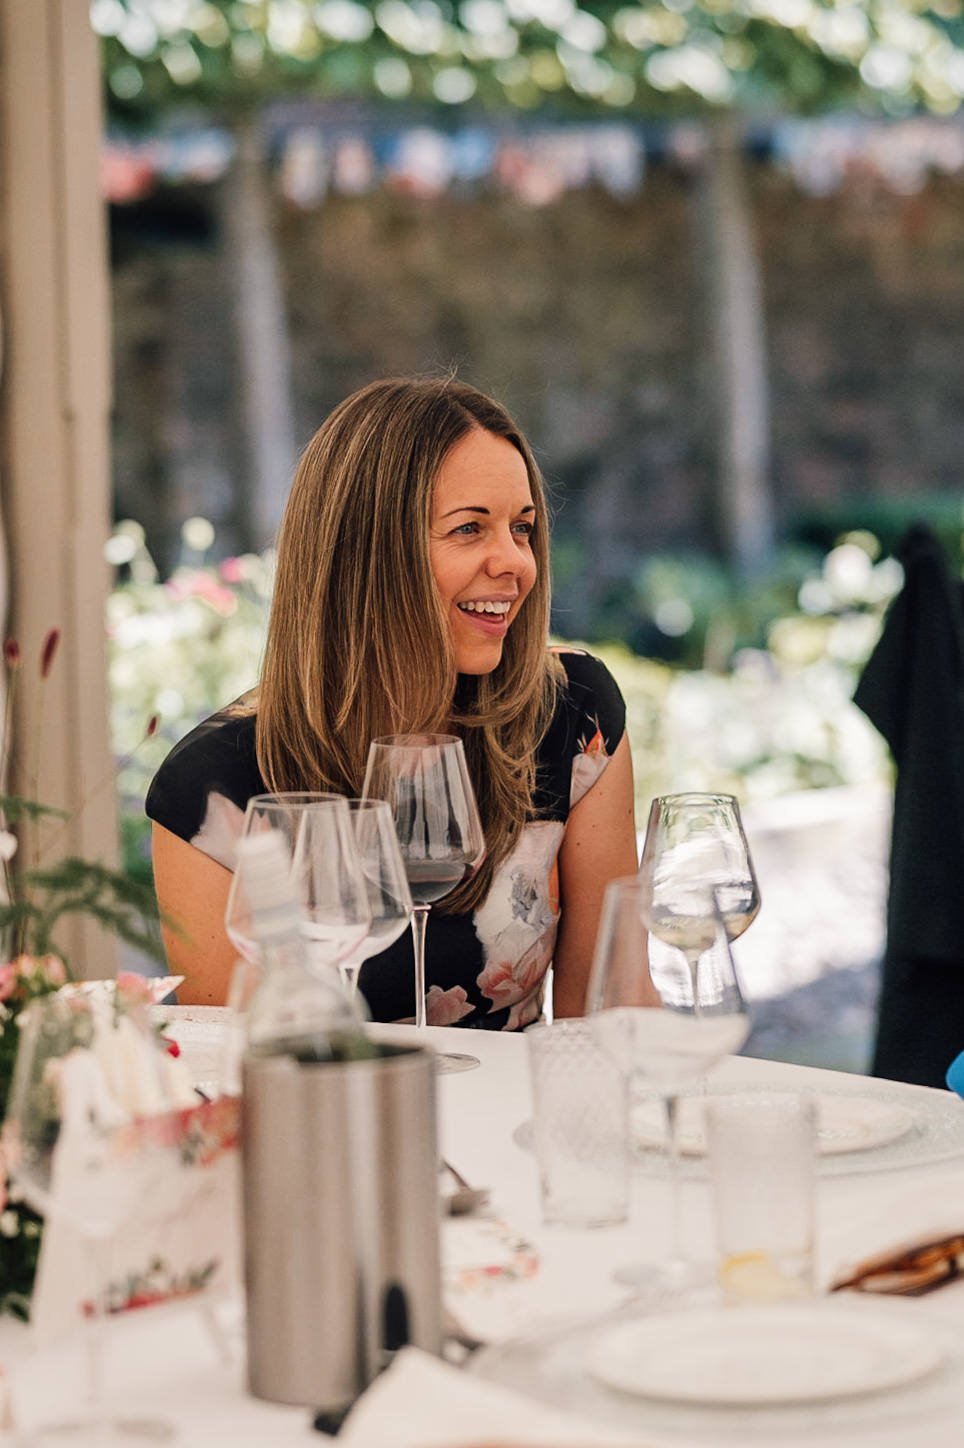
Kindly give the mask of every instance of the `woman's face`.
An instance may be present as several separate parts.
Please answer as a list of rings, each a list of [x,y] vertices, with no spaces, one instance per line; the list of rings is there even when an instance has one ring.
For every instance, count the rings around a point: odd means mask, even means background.
[[[500,662],[504,640],[537,576],[531,540],[536,515],[524,459],[511,443],[476,426],[455,444],[443,459],[434,490],[429,545],[430,566],[450,625],[458,673],[479,675],[491,672]]]

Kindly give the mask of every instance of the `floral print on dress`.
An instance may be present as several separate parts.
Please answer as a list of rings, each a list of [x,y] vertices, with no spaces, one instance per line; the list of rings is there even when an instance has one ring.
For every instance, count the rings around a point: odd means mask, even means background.
[[[220,864],[233,871],[236,863],[238,842],[241,833],[245,811],[221,793],[211,789],[208,795],[206,812],[199,830],[189,842]]]
[[[456,986],[443,991],[438,985],[432,985],[427,991],[425,999],[427,1025],[446,1026],[457,1024],[464,1016],[472,1013],[475,1008],[474,1004],[468,1000],[464,987]]]
[[[559,915],[558,890],[551,887],[555,877],[555,863],[565,828],[559,821],[537,821],[525,826],[513,850],[495,873],[489,895],[474,916],[475,931],[482,948],[484,966],[477,978],[478,989],[491,1003],[490,1011],[515,1006],[530,997],[540,995],[555,943]]]
[[[609,763],[610,757],[606,749],[606,741],[597,719],[593,718],[590,722],[595,725],[595,732],[587,739],[585,734],[578,739],[577,751],[572,760],[570,794],[570,810],[581,800],[597,781]]]

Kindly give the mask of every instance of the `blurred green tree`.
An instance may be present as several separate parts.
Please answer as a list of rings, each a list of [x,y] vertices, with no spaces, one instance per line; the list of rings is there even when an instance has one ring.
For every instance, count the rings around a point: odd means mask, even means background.
[[[714,495],[710,502],[721,551],[744,577],[760,574],[773,556],[767,381],[762,292],[744,176],[745,129],[754,116],[846,106],[896,116],[922,107],[942,116],[956,113],[964,100],[964,0],[648,0],[635,4],[602,0],[202,0],[91,0],[91,21],[102,38],[108,101],[113,114],[138,121],[181,99],[217,106],[236,128],[239,154],[225,216],[235,243],[244,395],[242,411],[262,492],[292,448],[283,321],[255,118],[262,101],[287,93],[327,98],[364,95],[391,101],[420,100],[451,108],[467,105],[538,112],[700,116],[704,123],[695,243],[703,271],[708,358],[718,427]],[[255,512],[262,534],[269,529],[281,503],[275,492]]]

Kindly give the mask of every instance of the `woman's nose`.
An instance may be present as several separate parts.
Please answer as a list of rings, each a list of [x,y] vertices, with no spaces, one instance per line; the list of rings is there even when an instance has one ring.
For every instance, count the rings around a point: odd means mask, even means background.
[[[521,567],[521,557],[518,545],[512,534],[506,530],[505,534],[500,531],[493,539],[486,561],[486,572],[492,577],[498,577],[506,574],[517,575]]]

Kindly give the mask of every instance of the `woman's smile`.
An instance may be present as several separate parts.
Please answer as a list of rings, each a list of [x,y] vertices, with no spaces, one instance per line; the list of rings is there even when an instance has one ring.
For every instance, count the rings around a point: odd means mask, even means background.
[[[450,621],[458,671],[469,675],[491,672],[500,662],[504,637],[536,580],[536,566],[532,545],[535,511],[525,461],[513,444],[476,426],[449,450],[440,468],[435,488],[429,551],[433,577]]]

